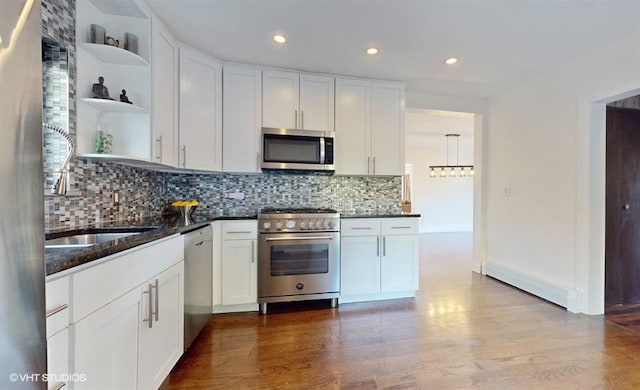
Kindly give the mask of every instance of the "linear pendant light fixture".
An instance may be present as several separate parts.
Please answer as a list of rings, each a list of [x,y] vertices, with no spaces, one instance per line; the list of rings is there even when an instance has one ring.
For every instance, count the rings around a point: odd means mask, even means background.
[[[446,165],[433,165],[429,166],[430,170],[429,176],[433,178],[438,176],[443,177],[454,177],[458,176],[463,177],[470,176],[474,176],[474,165],[459,165],[458,156],[459,158],[459,138],[460,134],[451,133],[445,135],[447,142],[447,161]],[[456,143],[456,165],[450,165],[449,160],[449,143],[451,137],[455,137]]]

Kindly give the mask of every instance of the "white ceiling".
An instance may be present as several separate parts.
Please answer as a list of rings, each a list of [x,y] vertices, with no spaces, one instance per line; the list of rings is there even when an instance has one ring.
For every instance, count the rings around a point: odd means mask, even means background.
[[[146,0],[179,40],[205,52],[226,60],[328,73],[407,81],[407,89],[439,94],[478,97],[490,97],[519,80],[533,76],[556,64],[575,58],[593,46],[639,28],[640,0],[182,0]],[[283,33],[289,40],[284,46],[279,46],[270,39],[274,33]],[[381,48],[378,56],[370,57],[363,52],[370,44]],[[451,56],[459,57],[460,61],[452,66],[444,66],[444,59]]]

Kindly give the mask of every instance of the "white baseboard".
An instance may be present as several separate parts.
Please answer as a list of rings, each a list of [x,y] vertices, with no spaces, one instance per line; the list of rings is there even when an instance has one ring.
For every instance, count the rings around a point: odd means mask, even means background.
[[[383,293],[373,294],[369,294],[351,295],[345,296],[341,295],[339,298],[339,304],[348,303],[374,301],[391,299],[408,298],[414,298],[416,293],[415,291],[405,291],[403,292]]]
[[[577,298],[579,294],[575,289],[566,288],[541,279],[525,271],[520,270],[488,260],[483,263],[482,271],[487,275],[544,299],[566,308],[570,311],[577,312],[579,303]]]
[[[237,305],[214,305],[212,310],[213,314],[228,313],[247,312],[260,310],[258,304],[239,304]]]

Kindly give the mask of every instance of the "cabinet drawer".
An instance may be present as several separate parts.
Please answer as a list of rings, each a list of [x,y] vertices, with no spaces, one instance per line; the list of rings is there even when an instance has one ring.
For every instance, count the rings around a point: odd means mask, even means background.
[[[58,332],[69,325],[69,278],[68,276],[46,282],[45,288],[46,304],[46,330],[47,338]]]
[[[174,236],[174,237],[125,251],[108,257],[100,264],[72,275],[72,324],[101,307],[123,295],[165,269],[183,259],[183,236]]]
[[[363,219],[351,219],[341,220],[341,236],[369,236],[374,235],[376,236],[380,234],[380,220],[376,218],[367,218]]]
[[[227,221],[223,222],[222,227],[222,236],[223,240],[234,239],[257,239],[257,221],[253,220],[249,221]]]
[[[418,218],[403,217],[401,218],[395,218],[381,219],[381,235],[391,235],[414,234],[418,234]]]
[[[50,376],[46,387],[51,390],[63,388],[63,379],[71,372],[69,369],[69,332],[67,328],[52,336],[48,336],[47,343],[47,374]]]

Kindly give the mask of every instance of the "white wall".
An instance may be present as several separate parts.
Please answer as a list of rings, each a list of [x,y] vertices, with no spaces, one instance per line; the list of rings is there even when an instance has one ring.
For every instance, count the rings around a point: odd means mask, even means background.
[[[473,150],[474,144],[473,130],[474,126],[474,119],[472,114],[457,113],[419,109],[407,109],[405,125],[406,133],[405,161],[413,166],[412,197],[412,211],[421,214],[420,223],[420,232],[449,232],[473,230],[473,178],[469,177],[442,178],[438,177],[434,178],[429,177],[429,165],[446,165],[447,155],[446,133],[460,133],[458,162],[462,165],[472,165],[474,160]],[[456,152],[455,137],[451,137],[449,144],[449,164],[456,164]]]
[[[486,155],[484,197],[486,204],[484,212],[486,230],[485,249],[486,271],[502,279],[575,311],[596,313],[603,308],[603,254],[604,230],[603,222],[604,128],[601,112],[604,106],[591,103],[640,87],[640,30],[608,43],[602,43],[582,57],[553,69],[490,100],[488,111],[488,127],[484,151]],[[512,195],[504,196],[508,187]]]

